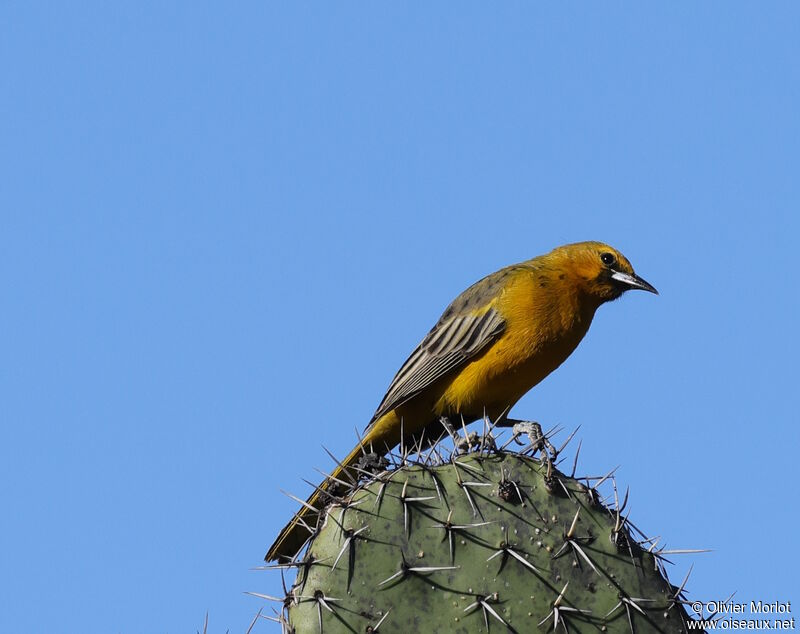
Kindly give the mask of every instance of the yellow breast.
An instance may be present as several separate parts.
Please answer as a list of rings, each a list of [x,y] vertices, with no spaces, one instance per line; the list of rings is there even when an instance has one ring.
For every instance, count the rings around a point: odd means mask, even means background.
[[[483,416],[484,412],[493,419],[506,412],[528,391],[559,366],[572,352],[588,330],[596,306],[584,306],[574,287],[555,274],[524,271],[516,276],[497,299],[496,308],[506,320],[506,328],[502,336],[480,356],[463,368],[445,388],[435,407],[437,414],[461,414],[474,418]]]

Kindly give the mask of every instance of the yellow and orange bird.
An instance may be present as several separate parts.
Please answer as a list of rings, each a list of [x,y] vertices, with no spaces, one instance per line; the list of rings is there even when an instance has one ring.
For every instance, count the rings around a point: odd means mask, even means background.
[[[265,557],[269,561],[294,557],[310,536],[307,526],[315,524],[311,519],[324,504],[325,491],[334,490],[343,477],[357,477],[354,467],[365,451],[389,452],[403,440],[408,445],[423,438],[432,439],[441,436],[443,417],[468,423],[486,416],[493,420],[506,417],[507,412],[524,394],[564,362],[585,335],[600,304],[619,298],[629,288],[657,293],[655,288],[635,273],[629,261],[618,250],[599,242],[582,242],[558,247],[549,253],[504,268],[475,283],[456,298],[398,371],[366,430],[362,440],[336,468],[329,479],[320,486],[280,534]]]

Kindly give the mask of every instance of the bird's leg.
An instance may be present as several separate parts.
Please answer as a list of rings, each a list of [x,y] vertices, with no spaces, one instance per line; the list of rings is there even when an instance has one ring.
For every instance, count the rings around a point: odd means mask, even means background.
[[[478,434],[475,432],[467,432],[466,427],[464,430],[464,436],[462,437],[455,428],[449,418],[445,416],[441,416],[439,420],[441,424],[450,436],[453,441],[456,453],[468,453],[478,445]]]
[[[365,472],[375,474],[382,472],[388,468],[389,462],[385,457],[374,452],[368,452],[361,456],[356,463],[356,467],[363,473]]]
[[[442,426],[444,427],[448,434],[454,442],[454,443],[458,441],[459,435],[455,428],[452,424],[449,418],[445,416],[440,416],[439,420]]]
[[[517,444],[521,444],[518,439],[521,436],[527,436],[534,452],[539,451],[543,459],[547,461],[555,460],[558,456],[558,452],[543,432],[540,423],[533,421],[525,421],[506,417],[496,423],[496,427],[512,427],[513,434],[512,438]]]

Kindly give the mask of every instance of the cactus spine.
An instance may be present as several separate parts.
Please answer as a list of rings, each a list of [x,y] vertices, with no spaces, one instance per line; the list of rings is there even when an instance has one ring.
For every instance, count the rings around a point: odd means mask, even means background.
[[[353,487],[327,507],[305,553],[292,565],[298,572],[279,619],[285,632],[303,633],[374,632],[562,632],[686,632],[689,618],[682,604],[683,587],[677,589],[668,582],[659,554],[648,541],[636,541],[612,476],[614,507],[605,506],[598,497],[599,478],[577,479],[557,471],[543,442],[534,440],[525,452],[519,453],[490,448],[443,458],[436,448],[413,463],[405,459],[399,467],[384,471]],[[540,449],[541,459],[530,455]]]

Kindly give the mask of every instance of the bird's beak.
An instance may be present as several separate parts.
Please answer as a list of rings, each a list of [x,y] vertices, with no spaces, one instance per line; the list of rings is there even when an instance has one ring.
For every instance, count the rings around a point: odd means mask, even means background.
[[[611,278],[631,289],[641,289],[658,295],[658,290],[638,275],[615,271],[611,276]]]

